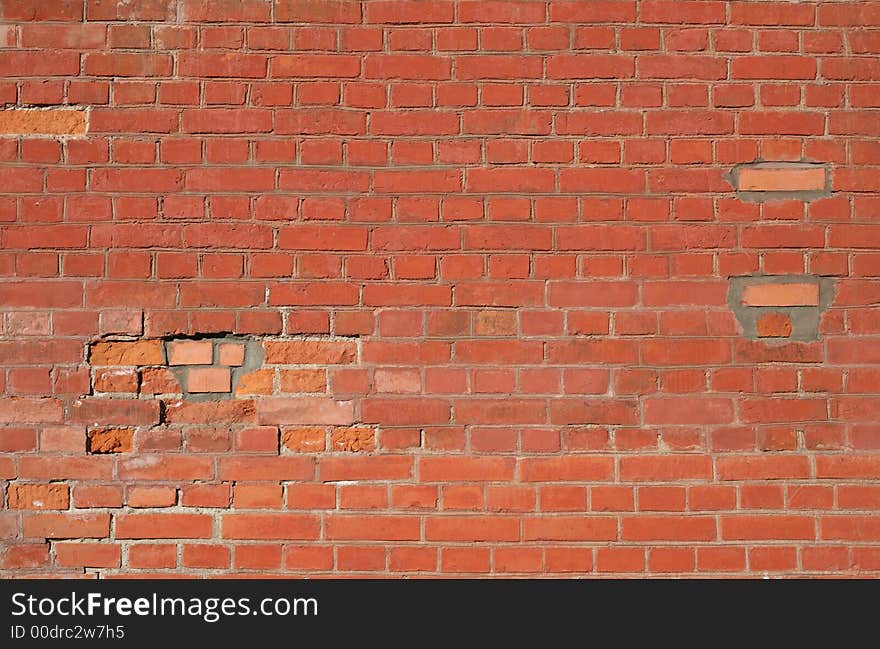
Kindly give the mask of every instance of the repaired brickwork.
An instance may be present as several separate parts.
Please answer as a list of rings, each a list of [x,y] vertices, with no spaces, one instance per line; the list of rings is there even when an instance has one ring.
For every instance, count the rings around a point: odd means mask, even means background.
[[[790,200],[811,201],[831,194],[830,176],[827,165],[812,163],[788,162],[760,162],[737,165],[730,174],[731,183],[738,191],[739,197],[744,200],[757,202]]]
[[[758,276],[731,277],[728,302],[746,336],[750,338],[783,338],[800,341],[813,341],[819,338],[822,313],[832,304],[835,292],[834,279],[808,275]]]
[[[663,0],[0,0],[0,577],[224,577],[611,576],[880,577],[880,223],[879,2],[870,1]]]

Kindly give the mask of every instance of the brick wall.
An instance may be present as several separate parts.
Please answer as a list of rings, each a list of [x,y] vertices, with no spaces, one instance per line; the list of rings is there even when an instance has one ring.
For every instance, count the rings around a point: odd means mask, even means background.
[[[880,567],[880,354],[880,2],[336,0],[0,0],[0,575],[311,574],[435,575],[879,575]]]

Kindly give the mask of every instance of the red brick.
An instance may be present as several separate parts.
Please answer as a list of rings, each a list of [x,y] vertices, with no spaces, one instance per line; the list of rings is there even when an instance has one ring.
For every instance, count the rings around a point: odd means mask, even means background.
[[[57,564],[61,566],[105,568],[115,568],[121,565],[121,546],[117,544],[93,543],[56,543],[53,547]]]

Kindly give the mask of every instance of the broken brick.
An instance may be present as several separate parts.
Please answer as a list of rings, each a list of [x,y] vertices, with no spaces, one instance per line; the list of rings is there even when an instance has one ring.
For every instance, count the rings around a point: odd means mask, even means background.
[[[758,317],[756,326],[758,336],[763,338],[776,337],[787,337],[791,335],[792,329],[791,321],[789,316],[783,313],[777,312],[771,312]]]
[[[87,449],[89,453],[98,454],[105,454],[130,452],[132,449],[133,431],[129,429],[101,429],[97,430],[89,431],[87,439]]]

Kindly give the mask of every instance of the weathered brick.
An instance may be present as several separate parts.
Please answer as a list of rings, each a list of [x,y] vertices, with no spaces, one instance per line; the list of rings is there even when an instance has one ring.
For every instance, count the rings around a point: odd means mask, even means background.
[[[759,337],[777,338],[790,336],[792,331],[792,327],[790,319],[786,314],[778,312],[770,312],[759,317],[756,323],[757,332]]]
[[[101,454],[106,453],[122,453],[132,451],[133,431],[129,429],[102,429],[98,430],[89,431],[87,438],[87,448],[88,452]]]
[[[117,342],[101,342],[92,344],[90,348],[89,361],[94,366],[104,366],[108,365],[119,366],[162,365],[165,361],[165,354],[161,341],[142,340],[130,342],[121,341]]]
[[[87,127],[88,111],[82,110],[54,108],[50,109],[10,109],[0,110],[0,133],[8,135],[41,136],[85,136]]]
[[[7,496],[9,509],[68,509],[69,503],[69,486],[61,483],[39,484],[19,483],[9,485]]]

